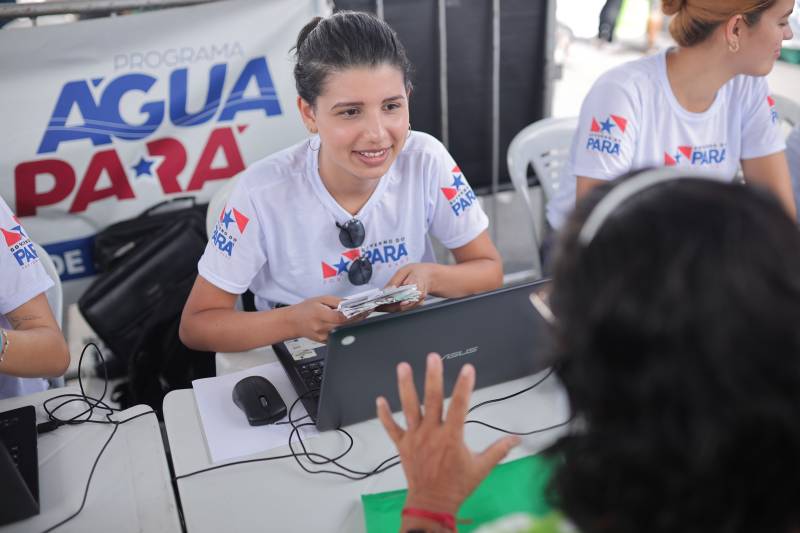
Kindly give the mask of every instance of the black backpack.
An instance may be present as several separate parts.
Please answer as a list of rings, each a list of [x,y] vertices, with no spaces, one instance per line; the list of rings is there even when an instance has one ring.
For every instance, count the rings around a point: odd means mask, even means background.
[[[96,236],[96,255],[99,265],[107,268],[78,300],[79,309],[89,324],[127,369],[128,380],[116,387],[114,398],[124,408],[140,403],[148,404],[160,415],[163,396],[171,390],[190,387],[193,379],[214,376],[214,353],[190,350],[179,341],[178,334],[181,313],[197,274],[197,263],[206,246],[205,221],[206,206],[193,205],[175,210],[175,202],[166,202],[146,211],[137,218],[113,225]],[[164,213],[164,207],[174,208]]]

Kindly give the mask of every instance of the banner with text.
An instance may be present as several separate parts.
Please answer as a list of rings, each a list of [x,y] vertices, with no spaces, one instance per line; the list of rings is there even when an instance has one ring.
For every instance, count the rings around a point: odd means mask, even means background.
[[[324,14],[326,3],[319,0],[231,0],[216,3],[58,25],[0,31],[0,153],[0,194],[14,210],[34,240],[43,245],[53,257],[63,281],[68,282],[94,275],[91,253],[93,236],[107,225],[136,216],[147,208],[170,198],[193,196],[206,203],[218,187],[256,160],[301,140],[306,133],[296,111],[291,50],[300,28],[314,16]]]

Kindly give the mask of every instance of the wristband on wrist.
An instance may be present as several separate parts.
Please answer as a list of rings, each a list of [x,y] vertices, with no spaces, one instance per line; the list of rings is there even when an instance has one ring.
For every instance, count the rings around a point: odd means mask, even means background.
[[[402,516],[428,519],[441,525],[441,526],[454,532],[457,532],[456,519],[453,514],[430,511],[422,509],[409,507],[405,507],[402,511]]]
[[[8,332],[4,328],[0,328],[0,363],[2,362],[5,355],[10,344],[10,340],[8,336]]]

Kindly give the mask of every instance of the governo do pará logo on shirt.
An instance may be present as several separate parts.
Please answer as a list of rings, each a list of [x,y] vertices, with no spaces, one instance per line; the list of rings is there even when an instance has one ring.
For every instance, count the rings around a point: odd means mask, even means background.
[[[374,272],[384,267],[391,268],[398,268],[409,262],[406,241],[405,237],[396,237],[370,243],[358,249],[350,249],[342,251],[339,256],[331,260],[321,262],[322,278],[324,282],[334,282],[347,278],[347,274],[352,263],[363,256],[373,267]]]
[[[228,257],[231,257],[238,240],[243,234],[249,222],[249,218],[236,208],[225,206],[221,212],[211,237],[210,242],[221,252]]]
[[[33,243],[24,231],[18,219],[15,216],[13,219],[16,225],[9,228],[0,228],[5,243],[20,268],[25,268],[38,261],[38,256]]]
[[[767,100],[769,106],[772,124],[776,124],[780,118],[776,109],[776,102],[772,96],[768,95]]]
[[[442,187],[441,190],[445,197],[448,201],[455,216],[459,216],[471,207],[477,199],[474,193],[465,180],[463,174],[457,165],[451,170],[452,184],[448,187]]]
[[[664,166],[690,165],[695,166],[708,166],[719,165],[726,162],[727,152],[725,143],[713,143],[711,144],[697,146],[687,145],[678,146],[677,151],[664,151]]]
[[[587,139],[586,150],[610,155],[619,156],[622,140],[621,136],[626,132],[628,120],[620,115],[609,114],[604,120],[599,120],[595,117],[592,118],[589,135]]]

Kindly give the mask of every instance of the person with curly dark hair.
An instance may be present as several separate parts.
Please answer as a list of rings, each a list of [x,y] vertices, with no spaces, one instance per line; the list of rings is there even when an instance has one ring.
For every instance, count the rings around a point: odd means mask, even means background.
[[[569,218],[557,246],[551,296],[557,372],[567,392],[576,424],[545,453],[555,460],[549,498],[563,516],[560,525],[537,526],[534,519],[512,531],[578,531],[582,533],[741,532],[765,531],[790,533],[800,531],[800,332],[795,321],[800,314],[800,232],[775,196],[758,189],[660,169],[647,172],[594,188]],[[429,521],[418,515],[405,519],[404,531],[446,531],[448,522],[434,518],[456,513],[463,499],[516,442],[510,438],[502,439],[482,454],[472,453],[464,444],[462,430],[475,370],[466,364],[443,423],[441,412],[441,361],[429,358],[424,416],[418,409],[409,370],[404,364],[397,371],[408,427],[403,429],[392,421],[385,400],[378,399],[378,415],[397,446],[409,484],[408,501],[431,512]]]

